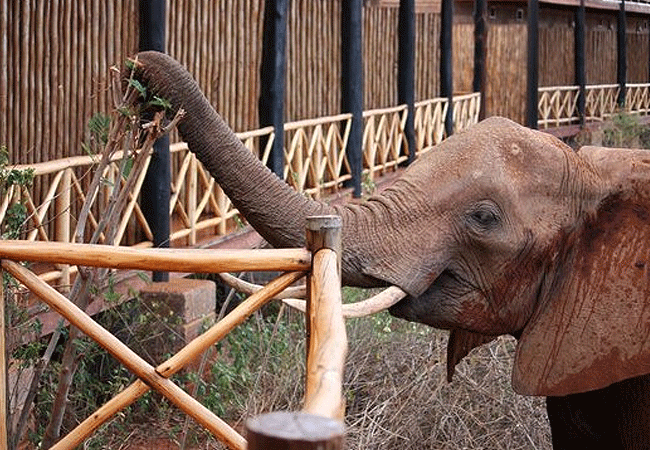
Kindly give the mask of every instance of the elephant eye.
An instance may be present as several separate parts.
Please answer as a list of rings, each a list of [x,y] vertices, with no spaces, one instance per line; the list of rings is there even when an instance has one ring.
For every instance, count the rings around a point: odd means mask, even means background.
[[[498,208],[494,205],[490,203],[481,203],[469,212],[468,217],[468,221],[471,226],[476,229],[483,232],[492,230],[498,226],[500,222],[500,218]]]

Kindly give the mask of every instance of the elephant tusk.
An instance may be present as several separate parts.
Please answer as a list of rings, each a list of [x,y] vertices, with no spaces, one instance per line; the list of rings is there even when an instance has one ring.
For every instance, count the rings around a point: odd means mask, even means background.
[[[374,296],[362,301],[342,305],[342,314],[344,318],[350,318],[363,317],[377,313],[386,309],[393,305],[408,295],[402,289],[396,286],[391,286]],[[286,298],[281,300],[289,306],[304,313],[306,310],[306,301],[293,298]]]
[[[395,304],[407,295],[402,289],[396,286],[392,286],[371,297],[358,302],[342,305],[342,311],[343,317],[348,318],[362,317],[374,314],[384,310]],[[298,286],[288,288],[273,298],[282,300],[287,305],[304,313],[306,310],[306,286]],[[218,273],[219,276],[225,284],[234,289],[245,294],[250,295],[261,289],[263,287],[253,283],[247,282],[227,273]]]
[[[225,284],[239,292],[249,295],[251,295],[262,288],[262,286],[242,280],[228,273],[219,273],[218,275]],[[306,298],[306,287],[304,286],[289,287],[274,297],[275,299],[298,298]]]

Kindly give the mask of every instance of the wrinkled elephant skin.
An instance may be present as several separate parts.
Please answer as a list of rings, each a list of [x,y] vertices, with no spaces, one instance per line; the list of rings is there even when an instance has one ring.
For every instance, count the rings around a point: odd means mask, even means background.
[[[275,247],[303,246],[305,217],[317,214],[339,214],[343,222],[342,276],[345,284],[357,286],[398,286],[409,295],[390,309],[395,316],[450,330],[448,367],[450,376],[456,363],[472,348],[505,333],[518,337],[513,373],[513,386],[520,394],[548,396],[554,436],[562,436],[557,417],[580,407],[583,397],[606,398],[609,391],[644,380],[650,369],[650,152],[636,150],[585,148],[577,153],[550,135],[533,131],[501,118],[490,118],[464,132],[452,136],[413,163],[389,189],[356,205],[334,206],[304,198],[268,171],[238,140],[206,100],[190,75],[174,59],[151,52],[138,54],[139,68],[136,75],[151,91],[187,111],[178,128],[182,136],[252,226]],[[649,409],[637,411],[649,424]],[[628,426],[610,419],[618,429]]]

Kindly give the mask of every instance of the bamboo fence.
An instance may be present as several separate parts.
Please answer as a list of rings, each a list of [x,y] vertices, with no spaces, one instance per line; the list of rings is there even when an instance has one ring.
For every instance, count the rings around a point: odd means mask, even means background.
[[[138,380],[108,402],[55,445],[54,449],[72,449],[79,445],[103,423],[151,389],[155,389],[209,431],[229,448],[243,450],[247,447],[246,440],[230,426],[172,382],[170,378],[287,287],[307,274],[310,281],[308,346],[309,350],[305,410],[325,417],[314,419],[341,423],[338,439],[342,441],[342,376],[347,344],[341,311],[340,278],[340,218],[333,216],[309,218],[307,241],[310,249],[219,251],[140,249],[95,245],[14,241],[0,241],[1,267],[69,322],[94,340],[137,376]],[[214,272],[251,270],[282,271],[286,272],[251,296],[223,319],[188,344],[168,360],[156,367],[150,365],[65,297],[20,263],[21,261],[43,262],[120,269]],[[6,388],[5,369],[0,367],[0,393]],[[1,401],[0,422],[6,423],[7,405]],[[6,445],[6,430],[0,427],[0,447]],[[282,433],[282,429],[275,428],[265,433]],[[4,325],[0,320],[0,335],[4,337]],[[5,355],[4,345],[0,354]],[[332,390],[339,394],[333,397]]]

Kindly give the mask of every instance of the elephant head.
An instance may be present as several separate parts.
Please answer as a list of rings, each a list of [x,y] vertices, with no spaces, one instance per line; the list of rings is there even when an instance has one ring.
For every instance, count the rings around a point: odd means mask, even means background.
[[[512,384],[519,393],[534,395],[560,395],[597,389],[623,379],[650,372],[650,152],[586,148],[577,153],[552,136],[522,127],[503,118],[489,118],[467,131],[452,136],[411,165],[390,188],[356,205],[332,206],[304,198],[267,170],[241,143],[205,99],[192,77],[174,60],[162,54],[147,52],[138,55],[137,78],[151,90],[187,112],[177,128],[186,142],[253,227],[275,247],[303,246],[305,218],[310,215],[339,214],[343,222],[342,276],[344,284],[358,286],[398,286],[408,295],[391,308],[392,315],[450,330],[449,369],[472,348],[503,333],[518,337]]]

